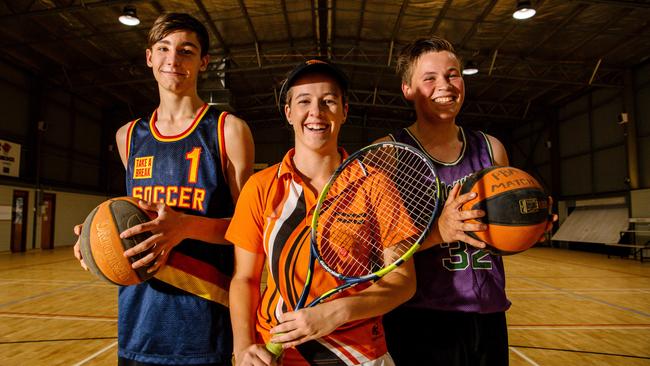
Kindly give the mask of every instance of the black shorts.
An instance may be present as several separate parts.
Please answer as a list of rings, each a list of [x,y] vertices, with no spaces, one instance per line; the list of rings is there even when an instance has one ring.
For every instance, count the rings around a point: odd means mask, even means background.
[[[398,308],[384,316],[384,325],[388,349],[397,366],[417,366],[424,365],[447,366],[507,366],[509,362],[508,339],[505,312],[488,314],[453,312],[435,311],[431,310]]]
[[[124,358],[120,357],[118,357],[118,366],[161,366],[161,364],[144,363]],[[214,363],[206,364],[192,365],[195,366],[231,366],[232,364],[231,360],[226,361],[228,362],[220,363]]]

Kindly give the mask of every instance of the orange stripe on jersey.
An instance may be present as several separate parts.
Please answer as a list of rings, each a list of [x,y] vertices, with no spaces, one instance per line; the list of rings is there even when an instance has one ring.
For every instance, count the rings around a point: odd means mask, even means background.
[[[174,251],[170,255],[165,266],[156,274],[156,278],[176,287],[189,292],[206,299],[212,301],[228,306],[228,293],[230,278],[218,271],[215,267],[211,266],[206,263],[178,252]]]
[[[135,125],[140,119],[135,119],[137,120],[131,121],[129,126],[127,130],[126,139],[126,159],[128,162],[128,159],[130,151],[130,143],[133,130],[133,128]]]
[[[184,131],[179,134],[172,136],[165,136],[160,133],[156,126],[157,116],[157,110],[153,113],[150,119],[149,123],[151,132],[155,139],[164,142],[172,142],[180,140],[185,137],[192,133],[196,128],[208,109],[209,106],[206,102],[199,111],[199,112],[189,127]]]
[[[223,176],[227,179],[226,169],[227,159],[227,155],[225,143],[225,136],[224,132],[225,128],[225,122],[228,112],[222,112],[219,117],[217,126],[217,130],[218,143],[221,161],[221,165]]]

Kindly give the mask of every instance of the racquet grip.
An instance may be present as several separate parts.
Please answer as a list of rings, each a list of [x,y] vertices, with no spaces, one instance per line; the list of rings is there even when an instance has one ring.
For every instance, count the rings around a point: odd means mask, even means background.
[[[283,351],[282,344],[280,343],[276,343],[269,341],[270,342],[266,343],[265,347],[270,353],[274,355],[274,359],[277,359],[282,355]]]

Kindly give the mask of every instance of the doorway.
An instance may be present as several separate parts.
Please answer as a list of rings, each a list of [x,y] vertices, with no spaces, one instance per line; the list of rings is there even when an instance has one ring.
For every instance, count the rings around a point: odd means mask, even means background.
[[[54,245],[53,241],[54,239],[55,208],[56,202],[56,195],[52,193],[43,193],[43,198],[41,208],[40,216],[41,238],[41,249],[53,249]]]
[[[27,191],[14,190],[13,195],[11,226],[11,252],[24,252],[26,249],[27,215],[28,200],[29,194]]]

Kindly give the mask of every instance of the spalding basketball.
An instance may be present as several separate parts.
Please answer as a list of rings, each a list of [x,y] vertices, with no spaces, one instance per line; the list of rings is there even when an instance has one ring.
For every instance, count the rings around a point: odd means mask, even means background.
[[[124,251],[136,245],[149,237],[151,233],[142,233],[122,240],[119,236],[122,231],[139,224],[152,220],[138,205],[138,200],[131,197],[118,197],[103,202],[90,213],[84,221],[80,238],[80,248],[83,259],[90,271],[101,279],[117,285],[130,285],[137,284],[152,277],[155,273],[147,273],[148,266],[142,267],[135,270],[131,268],[131,264],[145,256],[147,252],[140,253],[135,256],[128,258],[123,255]]]
[[[549,199],[540,184],[530,175],[522,170],[512,167],[491,167],[482,170],[469,177],[462,185],[460,194],[472,192],[477,193],[476,197],[462,206],[461,210],[484,210],[487,215],[476,220],[470,220],[466,222],[479,222],[487,224],[487,231],[466,232],[472,237],[485,242],[493,253],[502,255],[513,254],[526,250],[535,244],[545,232],[550,215],[549,210]]]

